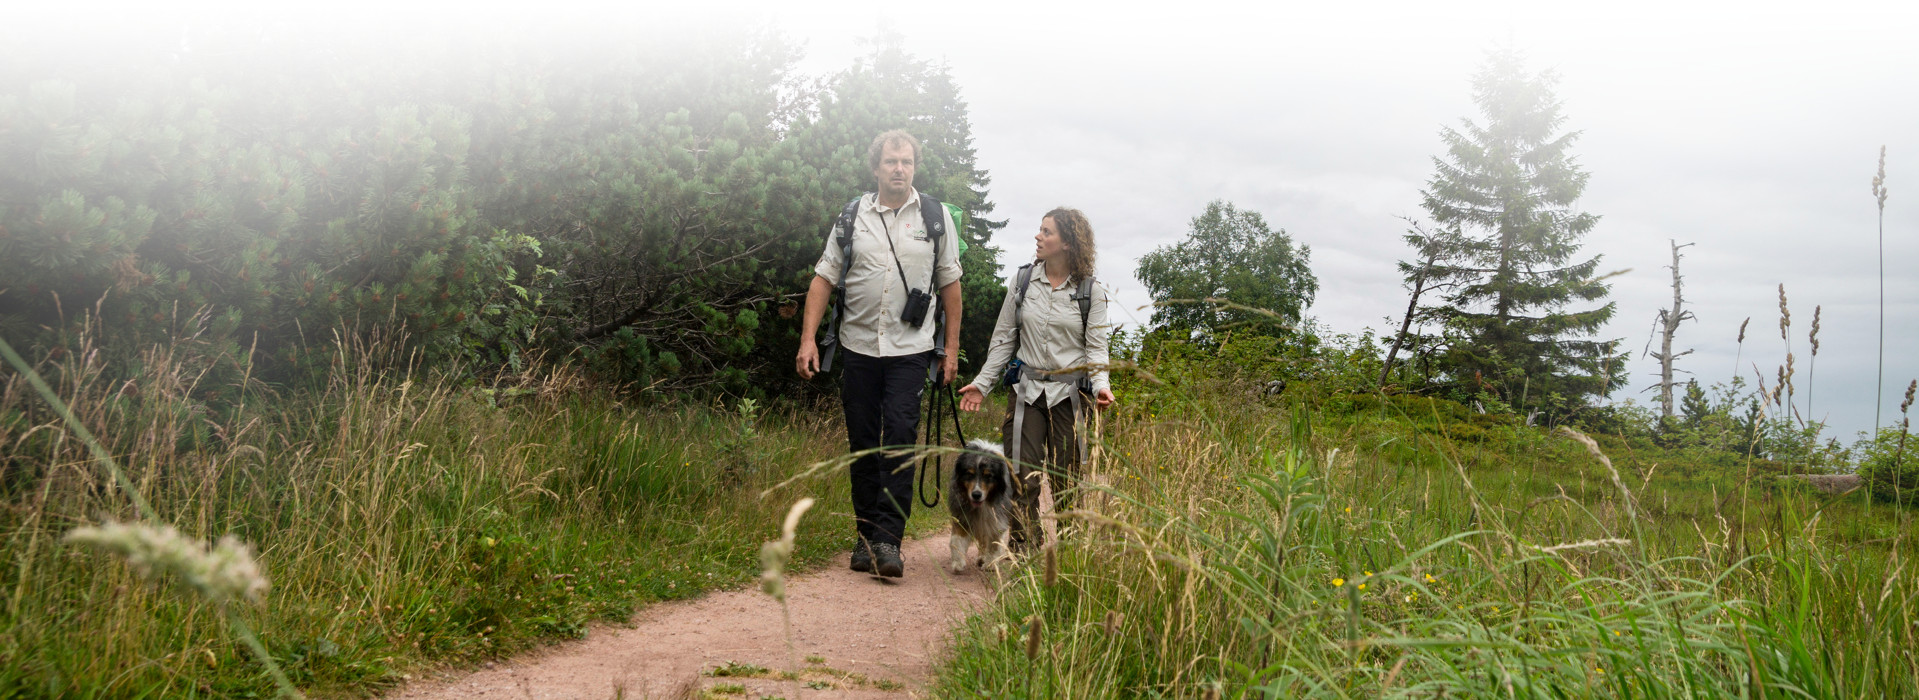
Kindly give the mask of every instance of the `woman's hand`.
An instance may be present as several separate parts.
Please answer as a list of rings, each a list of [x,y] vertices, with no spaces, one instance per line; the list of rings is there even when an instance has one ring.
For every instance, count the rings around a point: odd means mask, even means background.
[[[1110,406],[1116,402],[1116,398],[1110,389],[1101,389],[1096,392],[1096,404],[1098,409],[1103,410]]]
[[[977,386],[969,384],[959,390],[961,396],[960,405],[961,409],[968,412],[977,412],[980,408],[983,402],[983,395]]]

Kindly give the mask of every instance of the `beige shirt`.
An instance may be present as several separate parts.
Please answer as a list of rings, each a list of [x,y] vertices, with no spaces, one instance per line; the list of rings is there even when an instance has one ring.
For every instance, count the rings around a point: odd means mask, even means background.
[[[1092,390],[1110,389],[1108,372],[1110,325],[1108,311],[1110,291],[1096,281],[1092,290],[1093,300],[1086,318],[1082,342],[1082,321],[1078,301],[1073,298],[1079,285],[1072,278],[1056,288],[1049,282],[1042,263],[1035,263],[1022,309],[1018,309],[1020,332],[1015,353],[1016,273],[1008,279],[1008,290],[990,342],[988,356],[973,384],[983,396],[991,393],[1015,355],[1025,366],[1039,370],[1085,367],[1091,372]],[[1047,381],[1020,381],[1014,389],[1021,402],[1032,403],[1043,396],[1049,408],[1069,398],[1074,388],[1072,383]]]
[[[934,247],[920,214],[920,197],[915,189],[905,204],[897,210],[879,205],[876,193],[864,195],[857,210],[852,240],[853,262],[845,278],[846,317],[839,327],[839,342],[844,349],[869,356],[888,357],[914,354],[933,350],[940,288],[961,279],[956,226],[949,213],[943,211],[945,235],[940,245],[940,259],[935,270]],[[924,323],[916,329],[901,320],[908,291],[907,283],[935,297]],[[815,268],[816,274],[837,286],[844,257],[834,233],[828,235],[825,250]],[[900,279],[903,266],[905,283]]]

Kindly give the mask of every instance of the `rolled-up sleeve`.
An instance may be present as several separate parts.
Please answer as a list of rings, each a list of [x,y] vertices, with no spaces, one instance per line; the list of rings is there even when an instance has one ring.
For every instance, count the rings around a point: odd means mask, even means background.
[[[942,206],[941,215],[945,222],[945,234],[940,245],[940,260],[935,260],[935,273],[936,289],[940,289],[961,279],[963,272],[959,260],[958,233],[956,224],[949,210]]]
[[[1094,283],[1094,301],[1090,307],[1087,320],[1086,343],[1087,362],[1099,368],[1092,376],[1091,385],[1094,391],[1110,390],[1110,379],[1107,367],[1110,361],[1109,342],[1112,328],[1109,311],[1110,293],[1103,284]]]
[[[837,241],[838,232],[836,227],[826,238],[825,249],[815,267],[816,274],[825,279],[837,287],[841,282],[841,271],[845,263],[843,252]]]
[[[1006,295],[989,343],[987,357],[972,385],[978,388],[983,396],[991,394],[1016,352],[1015,328],[1017,307],[1013,283],[1019,275],[1016,271],[1014,276],[1008,279]]]

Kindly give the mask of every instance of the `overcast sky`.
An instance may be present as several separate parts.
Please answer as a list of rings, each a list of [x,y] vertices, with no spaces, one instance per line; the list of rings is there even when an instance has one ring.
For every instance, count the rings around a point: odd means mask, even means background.
[[[1132,273],[1139,255],[1180,239],[1209,199],[1226,198],[1309,246],[1322,290],[1309,313],[1338,332],[1394,328],[1407,300],[1394,264],[1404,256],[1402,215],[1425,218],[1419,204],[1443,126],[1476,116],[1467,83],[1489,48],[1508,43],[1526,53],[1531,68],[1556,70],[1568,128],[1584,132],[1573,152],[1592,176],[1580,206],[1603,217],[1584,250],[1604,256],[1602,269],[1632,269],[1613,283],[1619,313],[1604,334],[1633,349],[1628,387],[1614,396],[1650,401],[1657,362],[1640,357],[1658,310],[1670,304],[1669,239],[1693,243],[1682,264],[1695,321],[1684,325],[1677,346],[1697,349],[1678,363],[1707,384],[1731,378],[1741,320],[1752,318],[1739,371],[1750,383],[1756,362],[1770,386],[1788,348],[1780,338],[1777,285],[1787,285],[1801,410],[1811,388],[1814,416],[1829,418],[1843,443],[1872,426],[1878,307],[1877,211],[1869,189],[1880,145],[1887,146],[1885,422],[1896,422],[1899,397],[1919,365],[1919,86],[1918,11],[1913,3],[1763,12],[1753,3],[1588,3],[1419,3],[1329,7],[1224,8],[1197,3],[1162,3],[1160,11],[1118,12],[1105,5],[977,4],[766,8],[787,32],[808,42],[807,72],[839,71],[864,49],[854,41],[886,21],[919,56],[946,61],[970,105],[980,164],[992,174],[991,198],[1010,223],[995,242],[1011,255],[1027,255],[1040,213],[1061,204],[1086,210],[1099,235],[1100,273],[1130,310],[1149,301]],[[1823,305],[1817,373],[1808,381],[1808,338],[1814,305]]]
[[[1602,270],[1631,269],[1613,282],[1619,313],[1603,334],[1634,350],[1628,386],[1614,398],[1640,397],[1657,364],[1640,356],[1658,310],[1670,303],[1668,238],[1693,243],[1683,264],[1690,307],[1699,318],[1682,329],[1678,346],[1697,349],[1678,364],[1709,385],[1735,372],[1735,337],[1742,319],[1753,319],[1737,371],[1750,381],[1756,362],[1769,385],[1788,348],[1778,335],[1778,284],[1791,296],[1801,409],[1812,389],[1812,416],[1829,418],[1843,442],[1872,426],[1879,304],[1877,214],[1869,189],[1880,145],[1889,146],[1885,249],[1885,422],[1894,424],[1903,387],[1919,369],[1919,101],[1919,3],[1811,4],[1620,2],[1273,3],[1261,8],[1180,1],[1132,12],[1112,3],[821,3],[779,2],[571,5],[478,2],[426,6],[343,2],[278,10],[285,21],[380,29],[402,39],[409,31],[523,31],[529,27],[627,32],[640,41],[677,22],[725,28],[773,25],[807,45],[801,71],[819,76],[845,69],[882,25],[901,35],[908,51],[948,65],[969,104],[979,161],[993,178],[989,196],[1010,223],[995,241],[1009,256],[1028,255],[1039,215],[1057,204],[1084,209],[1098,231],[1101,275],[1125,304],[1122,322],[1145,323],[1147,297],[1132,274],[1139,255],[1181,239],[1208,200],[1226,198],[1308,245],[1322,289],[1309,313],[1338,333],[1394,329],[1407,301],[1394,263],[1405,255],[1400,216],[1425,217],[1418,204],[1445,126],[1476,115],[1467,84],[1489,48],[1508,43],[1527,54],[1531,68],[1556,70],[1568,128],[1584,132],[1573,152],[1592,177],[1580,206],[1602,218],[1584,250],[1604,256]],[[138,31],[176,32],[190,11],[150,4],[146,19],[105,14]],[[93,32],[64,5],[43,4],[41,26]],[[1820,355],[1810,380],[1806,337],[1815,305],[1823,305]],[[220,5],[201,5],[202,21],[230,16]]]

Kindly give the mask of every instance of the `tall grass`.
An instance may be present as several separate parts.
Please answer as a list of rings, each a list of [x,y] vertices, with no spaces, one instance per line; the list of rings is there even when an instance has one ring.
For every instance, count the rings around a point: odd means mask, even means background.
[[[252,543],[273,587],[264,607],[243,612],[296,683],[310,692],[355,694],[391,685],[432,666],[493,657],[546,640],[580,636],[594,620],[620,620],[641,604],[750,582],[761,539],[778,529],[787,504],[757,498],[758,490],[844,448],[822,412],[752,415],[705,404],[628,407],[563,375],[495,391],[383,369],[367,352],[348,351],[326,385],[283,398],[245,379],[217,388],[172,349],[156,349],[140,358],[137,378],[108,382],[96,352],[72,353],[38,368],[119,461],[162,521],[200,542],[231,534]],[[133,520],[135,507],[90,466],[87,450],[10,372],[0,384],[0,533],[0,593],[0,697],[248,697],[274,694],[269,678],[223,630],[218,608],[142,586],[124,564],[63,542],[65,531],[106,519]],[[809,487],[829,515],[802,523],[795,562],[820,562],[847,544],[845,484],[829,478]],[[226,398],[219,404],[202,403],[212,388]]]
[[[1102,511],[1061,514],[1076,531],[1060,544],[1056,584],[1036,569],[1017,579],[996,606],[962,628],[938,687],[948,697],[1447,697],[1909,697],[1919,694],[1912,600],[1918,592],[1903,509],[1868,510],[1860,493],[1838,498],[1772,485],[1781,466],[1751,459],[1730,464],[1601,437],[1594,454],[1572,439],[1426,398],[1335,395],[1254,398],[1256,390],[1223,384],[1185,393],[1174,405],[1123,407],[1105,429],[1114,487]],[[1043,619],[1044,642],[1030,661],[1021,631]]]

